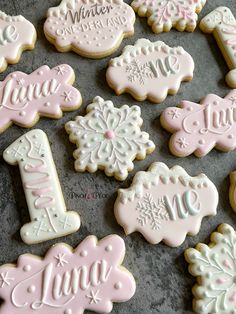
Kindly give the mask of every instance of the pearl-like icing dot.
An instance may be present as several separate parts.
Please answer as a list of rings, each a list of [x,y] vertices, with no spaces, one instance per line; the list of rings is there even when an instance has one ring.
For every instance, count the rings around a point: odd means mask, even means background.
[[[28,293],[32,293],[35,292],[36,288],[34,285],[32,285],[28,287],[27,291]]]
[[[64,312],[64,314],[72,314],[72,310],[70,309],[66,309]]]
[[[121,282],[117,282],[116,284],[115,282],[114,288],[118,290],[122,288],[122,283]]]
[[[26,112],[24,111],[22,111],[18,114],[21,116],[25,116],[26,114]]]
[[[43,71],[38,71],[37,74],[39,75],[43,75]]]
[[[233,139],[234,137],[234,135],[233,134],[229,134],[228,137],[229,139]]]
[[[80,252],[80,256],[82,257],[86,257],[88,254],[89,253],[85,250],[84,250]]]
[[[194,121],[193,124],[195,126],[199,126],[200,122],[199,124],[199,121]]]
[[[104,249],[108,252],[112,251],[112,245],[109,245]]]
[[[46,102],[44,105],[45,107],[49,107],[50,106],[50,102]]]
[[[201,145],[205,144],[205,140],[201,139],[200,141],[199,139],[199,144]]]
[[[25,272],[29,272],[31,270],[31,266],[29,265],[25,265],[23,268],[23,269]]]
[[[109,130],[105,132],[104,136],[105,138],[110,140],[114,138],[115,136],[115,135],[114,131],[110,130]]]
[[[188,107],[187,110],[189,111],[193,111],[193,108],[192,107]]]

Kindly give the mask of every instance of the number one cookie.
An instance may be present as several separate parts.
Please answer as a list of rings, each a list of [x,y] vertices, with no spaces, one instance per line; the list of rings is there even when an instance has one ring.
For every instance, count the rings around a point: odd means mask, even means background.
[[[216,39],[219,46],[228,65],[231,71],[227,74],[226,79],[227,84],[232,88],[236,88],[236,21],[230,9],[226,7],[219,7],[213,11],[209,14],[201,21],[200,25],[201,31],[208,33],[212,33]]]
[[[12,165],[19,164],[23,185],[30,214],[31,222],[24,225],[21,229],[21,236],[23,241],[28,244],[32,244],[37,243],[67,235],[78,230],[80,226],[80,216],[75,212],[66,212],[66,209],[58,177],[52,156],[50,146],[46,134],[41,130],[36,129],[29,132],[19,138],[4,151],[3,156],[6,162]]]

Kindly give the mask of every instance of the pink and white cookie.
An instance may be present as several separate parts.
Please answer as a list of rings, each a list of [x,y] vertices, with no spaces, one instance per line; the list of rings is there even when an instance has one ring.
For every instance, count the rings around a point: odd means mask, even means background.
[[[74,250],[69,245],[61,243],[51,247],[44,258],[29,254],[21,255],[18,259],[16,265],[11,264],[7,264],[0,267],[0,295],[4,302],[0,308],[0,313],[3,314],[9,313],[14,314],[82,314],[86,309],[100,313],[111,313],[114,302],[124,302],[129,300],[134,295],[136,288],[135,280],[130,272],[121,265],[125,254],[125,245],[123,239],[116,235],[110,235],[99,241],[95,236],[89,236],[78,245]]]
[[[161,114],[161,123],[163,127],[173,134],[171,137],[169,144],[170,149],[173,154],[179,157],[184,157],[194,153],[198,158],[206,155],[215,147],[220,150],[225,151],[230,151],[236,148],[236,90],[232,90],[224,99],[214,94],[209,94],[198,104],[188,101],[181,101],[180,108],[174,107],[169,107]]]
[[[175,95],[178,91],[182,81],[189,81],[193,78],[194,62],[191,56],[181,47],[171,48],[161,41],[153,42],[146,39],[139,39],[134,46],[126,46],[123,51],[121,56],[111,60],[106,75],[107,81],[110,87],[113,88],[118,95],[128,91],[135,99],[141,101],[146,99],[158,103],[164,101],[168,94]]]
[[[236,20],[231,10],[227,7],[218,7],[202,19],[200,25],[201,30],[206,33],[211,33],[213,34],[222,53],[224,58],[227,63],[230,70],[226,77],[226,81],[228,85],[232,88],[236,88]]]
[[[71,111],[79,108],[82,102],[81,94],[77,89],[71,86],[73,84],[75,77],[73,69],[68,64],[62,64],[51,69],[45,65],[39,68],[29,75],[22,72],[13,72],[6,77],[4,81],[0,82],[0,133],[7,129],[10,125],[14,123],[22,127],[29,128],[36,124],[40,116],[44,116],[57,119],[62,117],[62,111]]]
[[[114,176],[118,180],[124,180],[128,177],[128,172],[134,169],[133,159],[143,159],[155,149],[155,145],[149,138],[149,134],[141,130],[142,121],[140,108],[136,106],[129,107],[126,105],[116,109],[111,101],[107,101],[97,96],[87,108],[87,113],[84,117],[78,116],[75,121],[71,121],[66,124],[65,128],[69,136],[71,142],[76,144],[78,148],[74,151],[75,165],[75,170],[81,172],[85,171],[94,172],[99,169],[104,170],[107,176]]]
[[[17,16],[12,16],[8,15],[1,11],[0,12],[0,72],[3,72],[7,67],[8,63],[13,64],[18,63],[22,53],[25,50],[31,50],[34,48],[37,36],[36,31],[34,25],[27,20],[21,15]]]
[[[130,187],[126,189],[119,189],[114,208],[115,215],[118,222],[124,229],[127,235],[133,232],[137,231],[143,234],[147,241],[153,244],[157,244],[162,241],[166,244],[172,247],[180,246],[184,241],[187,234],[195,235],[199,232],[202,219],[206,216],[216,215],[218,200],[218,193],[216,188],[212,182],[203,174],[193,177],[189,176],[185,170],[179,166],[175,166],[170,169],[163,163],[159,162],[154,162],[146,172],[141,171],[136,174]]]
[[[18,165],[19,167],[31,221],[23,226],[20,232],[22,240],[28,244],[35,244],[67,235],[76,232],[80,226],[80,218],[77,212],[71,211],[67,212],[59,181],[50,146],[47,136],[42,130],[34,129],[23,135],[10,145],[3,153],[3,157],[6,162],[12,165]]]
[[[131,5],[135,11],[139,16],[148,18],[148,23],[152,28],[153,32],[158,33],[171,31],[169,30],[174,27],[179,31],[184,31],[193,32],[195,29],[197,24],[198,16],[205,4],[207,0],[134,0]]]
[[[102,58],[111,54],[118,48],[124,38],[133,35],[134,31],[135,14],[132,8],[122,0],[62,0],[61,4],[57,7],[51,8],[48,10],[47,19],[44,25],[44,31],[47,38],[59,51],[64,52],[72,50],[80,55],[91,58]]]
[[[234,314],[236,307],[236,270],[235,266],[236,256],[236,232],[229,224],[221,224],[216,232],[211,233],[210,242],[208,245],[201,243],[197,244],[196,249],[190,248],[185,251],[185,257],[189,265],[189,272],[196,277],[197,281],[192,290],[194,295],[193,308],[195,313],[208,314],[212,313],[227,314]]]

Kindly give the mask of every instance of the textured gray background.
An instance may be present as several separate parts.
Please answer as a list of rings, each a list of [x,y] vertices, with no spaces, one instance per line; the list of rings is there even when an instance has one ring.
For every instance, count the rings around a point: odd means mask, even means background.
[[[185,249],[201,241],[208,242],[210,233],[221,223],[226,222],[236,227],[236,215],[230,207],[228,198],[229,180],[228,174],[236,168],[236,151],[225,153],[214,150],[207,156],[201,159],[191,156],[183,159],[172,156],[168,148],[169,133],[160,127],[159,117],[164,108],[176,105],[183,99],[199,102],[207,93],[215,93],[222,97],[229,91],[223,79],[228,69],[213,37],[202,34],[198,28],[194,33],[181,33],[174,30],[158,35],[154,34],[146,23],[146,19],[137,16],[135,26],[135,35],[123,41],[121,47],[113,56],[118,56],[125,45],[134,43],[139,38],[145,37],[151,40],[163,40],[170,46],[182,45],[194,58],[196,67],[193,82],[183,83],[177,96],[170,96],[159,106],[146,101],[139,104],[127,94],[117,97],[107,85],[105,78],[106,68],[110,57],[99,60],[91,60],[82,58],[74,53],[60,53],[46,40],[42,30],[48,8],[59,4],[60,0],[0,0],[0,9],[11,15],[22,14],[34,24],[38,33],[38,39],[35,50],[23,53],[21,60],[17,65],[11,66],[0,76],[1,81],[11,71],[18,70],[30,73],[45,63],[51,67],[61,63],[68,63],[74,68],[76,75],[75,85],[81,92],[83,99],[83,106],[76,112],[66,113],[62,119],[58,120],[41,119],[36,127],[44,130],[48,135],[68,209],[76,210],[81,214],[82,226],[79,232],[61,239],[33,246],[27,246],[20,239],[19,228],[29,220],[28,212],[18,168],[10,166],[0,158],[0,215],[1,219],[0,236],[0,264],[15,261],[19,255],[28,252],[42,256],[52,244],[62,241],[75,246],[90,233],[100,238],[116,232],[125,239],[127,250],[124,265],[133,273],[137,283],[136,295],[127,303],[115,304],[113,313],[121,314],[130,313],[141,314],[160,313],[164,314],[183,313],[192,313],[192,297],[191,288],[195,281],[188,273],[183,254]],[[194,237],[188,237],[181,247],[174,249],[161,244],[155,246],[148,244],[140,234],[136,233],[126,237],[114,218],[113,206],[118,188],[129,186],[135,173],[140,170],[145,170],[153,161],[164,161],[169,167],[177,164],[182,165],[191,176],[203,172],[216,184],[220,197],[217,216],[204,219],[199,234]],[[134,170],[125,182],[119,182],[112,178],[108,178],[102,171],[95,174],[83,173],[76,173],[73,168],[73,161],[72,153],[75,148],[69,141],[63,125],[78,114],[83,116],[86,107],[96,95],[113,100],[116,106],[138,104],[141,108],[144,121],[143,130],[147,131],[156,145],[156,150],[143,161],[136,161]],[[0,156],[4,149],[27,130],[14,125],[0,136]],[[227,5],[236,14],[236,0],[208,0],[200,16],[202,17],[219,5]],[[86,193],[90,195],[95,192],[101,193],[104,197],[86,199],[81,195]]]

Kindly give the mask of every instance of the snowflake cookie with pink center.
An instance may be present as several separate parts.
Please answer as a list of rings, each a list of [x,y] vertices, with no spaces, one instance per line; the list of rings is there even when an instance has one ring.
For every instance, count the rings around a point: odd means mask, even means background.
[[[211,237],[211,241],[209,245],[199,243],[195,249],[191,248],[185,251],[185,257],[189,264],[189,271],[192,275],[197,277],[197,283],[193,288],[194,299],[193,302],[194,312],[205,314],[211,313],[230,314],[236,314],[236,232],[229,224],[221,224],[218,228],[217,232],[212,233]]]
[[[130,4],[140,17],[148,17],[148,23],[152,28],[153,32],[158,33],[165,32],[169,31],[173,26],[179,31],[184,31],[193,32],[195,29],[197,24],[198,16],[197,14],[200,13],[205,4],[207,0],[135,0]]]
[[[44,26],[44,31],[47,38],[50,42],[56,46],[57,50],[64,52],[72,50],[83,56],[93,58],[101,58],[111,54],[118,48],[124,38],[133,35],[134,31],[135,14],[132,8],[122,0],[62,0],[61,4],[57,7],[51,8],[48,10],[47,19]]]
[[[116,235],[110,235],[99,241],[95,236],[89,236],[84,240],[73,250],[69,245],[61,243],[51,247],[44,258],[28,254],[21,255],[18,259],[17,265],[9,264],[0,267],[0,295],[4,302],[0,308],[0,314],[8,314],[55,314],[82,314],[86,309],[100,313],[111,313],[114,302],[124,302],[129,300],[134,295],[136,288],[135,282],[131,273],[121,265],[125,255],[125,245],[123,239]]]
[[[218,202],[218,193],[216,188],[212,182],[203,174],[193,177],[189,176],[185,170],[179,166],[175,166],[170,169],[163,163],[157,162],[152,164],[147,172],[141,171],[136,174],[130,187],[126,189],[119,189],[118,194],[114,209],[117,222],[124,228],[126,235],[136,231],[143,234],[147,241],[153,244],[157,244],[162,241],[168,245],[174,247],[181,245],[184,241],[187,234],[195,235],[199,232],[202,219],[206,216],[216,215],[216,211]]]
[[[143,122],[140,109],[137,105],[131,107],[124,105],[120,108],[115,108],[111,101],[106,101],[100,97],[95,97],[92,104],[87,107],[87,115],[84,117],[78,116],[75,121],[68,122],[65,127],[70,136],[70,141],[76,144],[78,148],[74,151],[75,163],[75,167],[76,171],[85,171],[94,172],[100,169],[105,171],[106,175],[113,176],[119,180],[125,180],[128,175],[128,171],[132,171],[134,166],[132,161],[136,158],[143,159],[155,149],[154,143],[149,139],[149,135],[140,129]]]

